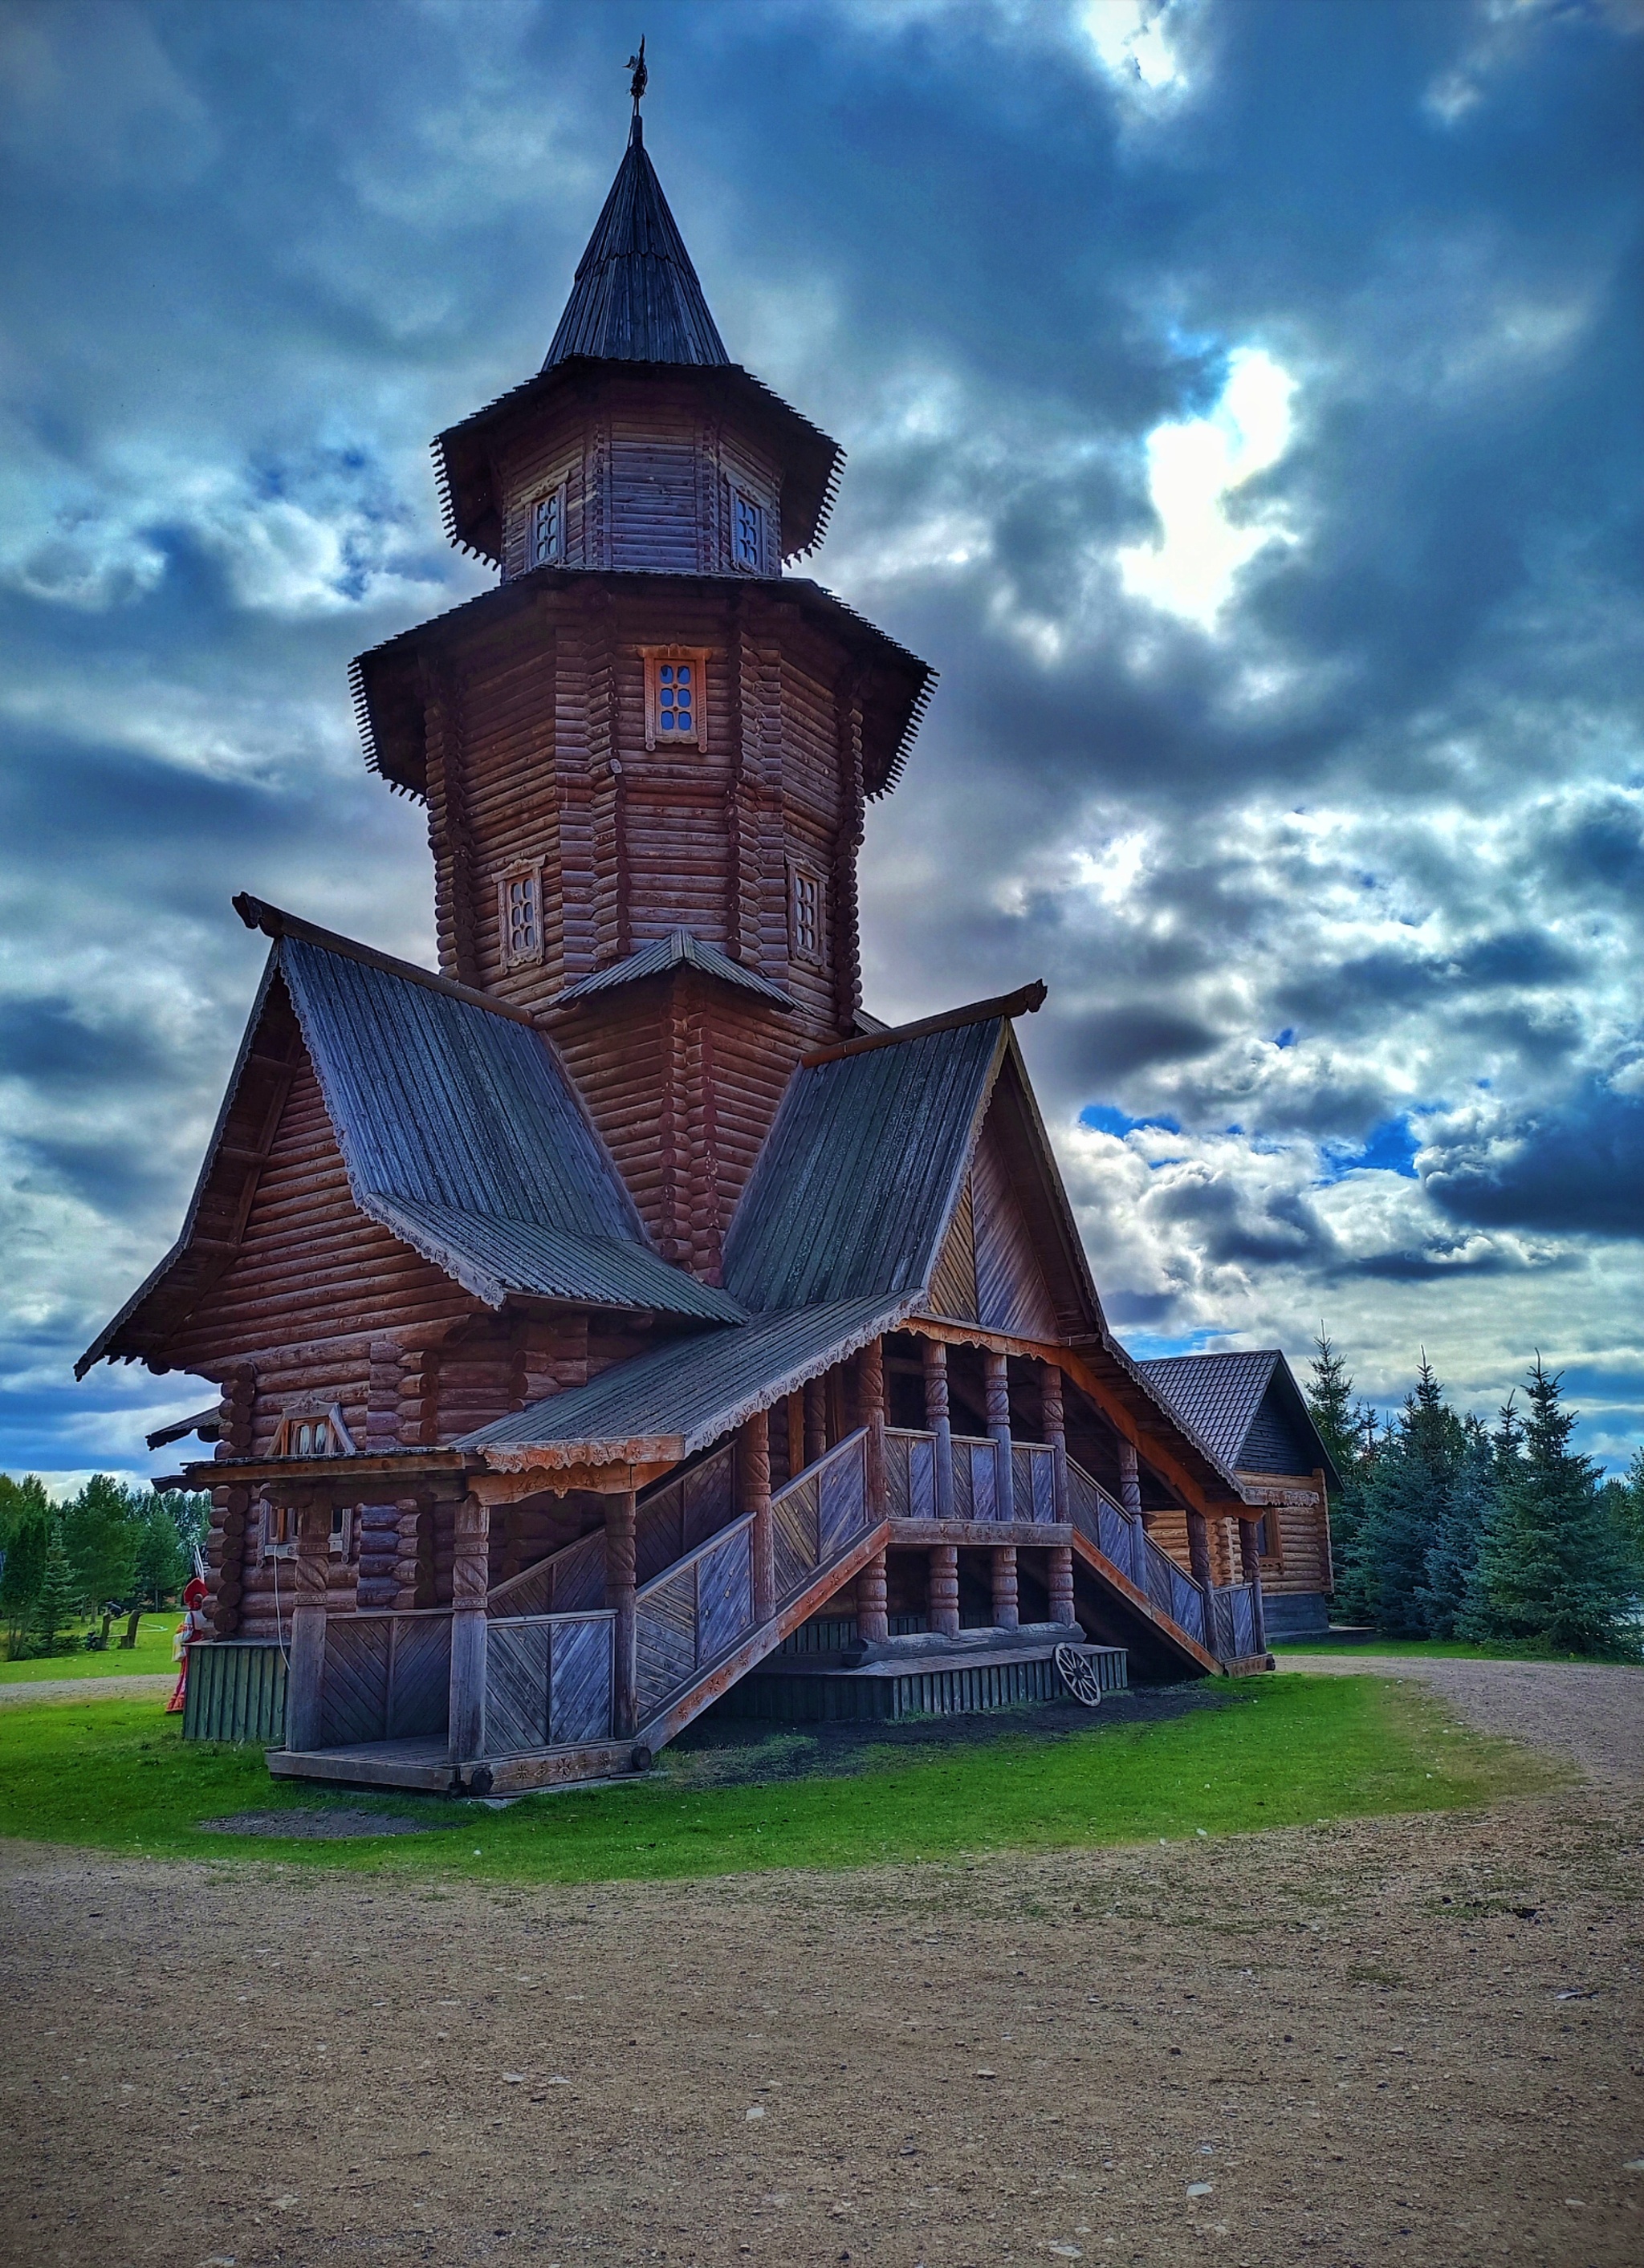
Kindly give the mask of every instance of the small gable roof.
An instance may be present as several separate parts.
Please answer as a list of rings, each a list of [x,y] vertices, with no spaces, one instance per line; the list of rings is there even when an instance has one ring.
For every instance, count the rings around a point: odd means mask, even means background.
[[[1227,1469],[1245,1471],[1295,1471],[1323,1468],[1330,1488],[1339,1489],[1340,1479],[1282,1351],[1270,1349],[1153,1359],[1137,1366],[1171,1408]],[[1301,1468],[1272,1459],[1284,1454],[1276,1444],[1288,1438],[1305,1447],[1308,1462]]]
[[[498,1307],[510,1293],[567,1303],[653,1311],[696,1322],[734,1322],[744,1312],[734,1300],[662,1260],[648,1245],[637,1211],[546,1036],[513,1013],[498,1012],[443,981],[313,929],[247,901],[275,940],[181,1238],[76,1366],[81,1374],[103,1355],[139,1357],[151,1351],[156,1332],[180,1320],[233,1254],[218,1250],[204,1266],[190,1247],[223,1151],[237,1095],[276,985],[289,997],[358,1207],[486,1304]]]
[[[614,964],[571,984],[557,997],[555,1007],[572,1006],[600,994],[688,967],[703,975],[753,992],[785,1012],[793,1007],[792,997],[756,971],[731,961],[722,951],[682,928],[676,928]]]
[[[911,1302],[869,1297],[754,1316],[740,1328],[707,1332],[652,1348],[613,1366],[586,1384],[549,1396],[464,1437],[455,1447],[481,1451],[492,1467],[550,1466],[605,1462],[671,1462],[696,1452],[901,1322]]]

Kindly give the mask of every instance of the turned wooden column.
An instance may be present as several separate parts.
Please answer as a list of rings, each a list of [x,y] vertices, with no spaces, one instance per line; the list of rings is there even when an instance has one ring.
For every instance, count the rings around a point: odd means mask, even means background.
[[[952,1446],[946,1344],[928,1337],[922,1342],[925,1418],[926,1429],[934,1435],[934,1477],[936,1517],[952,1518],[954,1500],[953,1449]]]
[[[603,1500],[605,1535],[605,1604],[616,1616],[614,1636],[614,1695],[615,1728],[618,1737],[631,1737],[638,1729],[638,1700],[636,1640],[637,1596],[636,1551],[637,1498],[630,1491],[608,1495]]]
[[[1014,1631],[1019,1628],[1019,1591],[1016,1547],[1007,1546],[992,1549],[992,1610],[994,1627]]]
[[[1052,1623],[1071,1626],[1076,1623],[1073,1596],[1073,1554],[1069,1544],[1051,1547],[1047,1554],[1047,1568],[1050,1617]]]
[[[1264,1611],[1260,1579],[1259,1523],[1257,1520],[1241,1517],[1238,1521],[1242,1577],[1250,1587],[1255,1653],[1265,1653]]]
[[[1014,1518],[1007,1360],[1004,1355],[984,1349],[983,1355],[987,1430],[995,1445],[996,1484],[996,1517],[1007,1521]]]
[[[858,1637],[861,1642],[874,1644],[882,1642],[888,1636],[888,1587],[886,1555],[881,1551],[867,1563],[858,1576],[856,1587]]]
[[[455,1506],[453,1539],[451,1663],[448,1737],[451,1761],[460,1764],[484,1754],[484,1712],[488,1632],[485,1603],[489,1585],[490,1506],[471,1492]]]
[[[742,1513],[751,1514],[750,1557],[753,1615],[756,1626],[763,1624],[775,1611],[774,1543],[771,1506],[770,1467],[768,1415],[762,1410],[747,1419],[741,1432],[738,1459]]]
[[[806,1381],[803,1388],[804,1403],[804,1447],[806,1465],[813,1464],[824,1455],[829,1446],[827,1435],[827,1398],[825,1376],[818,1376]]]
[[[870,1525],[875,1525],[888,1516],[885,1431],[886,1425],[886,1392],[881,1340],[875,1337],[861,1349],[857,1358],[857,1398],[859,1420],[866,1426],[866,1462],[867,1516]]]
[[[1065,1523],[1070,1520],[1067,1461],[1062,1373],[1056,1362],[1045,1361],[1040,1364],[1040,1375],[1043,1435],[1052,1452],[1054,1517],[1058,1523]]]
[[[950,1543],[931,1547],[928,1556],[928,1619],[932,1631],[948,1636],[957,1636],[960,1629],[957,1547]]]
[[[1208,1591],[1213,1581],[1207,1523],[1204,1514],[1189,1507],[1185,1513],[1191,1571],[1195,1580]]]
[[[321,1746],[331,1510],[328,1500],[310,1496],[297,1503],[297,1546],[287,1675],[285,1745],[290,1751],[309,1751]]]
[[[1139,1464],[1135,1447],[1121,1435],[1117,1446],[1121,1504],[1132,1519],[1132,1579],[1139,1588],[1146,1589],[1146,1532],[1142,1515]]]

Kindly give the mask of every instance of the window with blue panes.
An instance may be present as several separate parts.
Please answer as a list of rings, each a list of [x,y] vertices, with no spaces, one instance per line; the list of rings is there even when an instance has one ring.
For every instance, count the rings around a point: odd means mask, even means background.
[[[700,751],[706,744],[703,657],[700,652],[667,649],[645,654],[647,747],[657,748],[686,746]]]
[[[734,493],[734,554],[737,568],[756,573],[763,571],[764,516],[762,507],[739,490]]]

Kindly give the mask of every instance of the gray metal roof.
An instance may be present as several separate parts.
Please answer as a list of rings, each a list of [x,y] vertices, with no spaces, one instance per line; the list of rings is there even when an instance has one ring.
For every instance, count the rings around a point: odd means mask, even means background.
[[[664,1344],[611,1367],[585,1386],[557,1394],[464,1437],[455,1447],[484,1451],[488,1462],[502,1467],[619,1460],[673,1459],[693,1454],[900,1322],[913,1302],[875,1296],[756,1316],[744,1325]]]
[[[1006,1043],[1008,1021],[994,1017],[795,1071],[733,1220],[725,1246],[724,1282],[745,1307],[763,1312],[878,1295],[918,1294],[928,1282]]]
[[[730,361],[653,167],[644,148],[641,120],[636,113],[627,149],[575,274],[574,284],[544,362],[544,370],[574,356],[667,364],[723,365]]]
[[[581,1302],[653,1307],[672,1314],[730,1321],[742,1312],[735,1302],[660,1259],[646,1244],[638,1215],[545,1037],[524,1025],[394,974],[287,935],[274,946],[342,1151],[357,1204],[493,1305],[508,1291]]]
[[[1248,1471],[1272,1469],[1251,1441],[1258,1417],[1272,1389],[1281,1399],[1291,1429],[1302,1434],[1309,1447],[1309,1463],[1323,1466],[1332,1486],[1340,1485],[1338,1475],[1281,1350],[1268,1349],[1153,1359],[1136,1366],[1169,1406],[1227,1469]]]
[[[790,996],[758,973],[731,961],[722,951],[681,927],[645,946],[619,962],[584,978],[562,991],[554,1005],[571,1005],[595,995],[654,976],[664,976],[682,966],[689,966],[700,973],[752,991],[785,1011],[794,1006]]]

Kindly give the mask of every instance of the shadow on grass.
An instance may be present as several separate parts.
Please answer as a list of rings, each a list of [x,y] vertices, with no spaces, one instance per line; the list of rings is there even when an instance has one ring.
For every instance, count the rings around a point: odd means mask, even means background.
[[[147,1856],[265,1860],[452,1879],[560,1881],[684,1878],[779,1867],[829,1868],[1250,1831],[1347,1816],[1461,1807],[1553,1786],[1569,1775],[1538,1756],[1452,1724],[1423,1693],[1383,1681],[1280,1675],[1244,1685],[1130,1697],[1131,1706],[1068,1722],[1054,1710],[894,1727],[745,1729],[677,1744],[646,1780],[522,1799],[505,1808],[436,1798],[327,1795],[269,1779],[260,1751],[183,1742],[149,1705],[119,1703],[9,1711],[0,1721],[0,1833]],[[332,1809],[384,1819],[382,1833],[313,1834],[313,1817]],[[292,1812],[291,1838],[204,1829],[254,1811],[263,1827]],[[424,1833],[394,1832],[388,1820],[414,1822]]]

